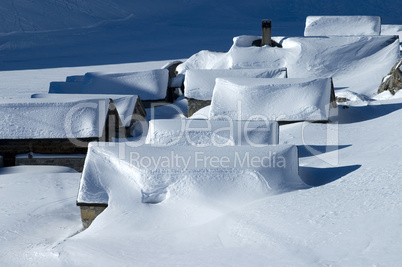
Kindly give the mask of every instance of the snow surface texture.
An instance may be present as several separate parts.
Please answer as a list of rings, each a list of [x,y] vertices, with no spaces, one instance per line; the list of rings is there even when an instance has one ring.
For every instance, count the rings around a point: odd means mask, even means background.
[[[120,95],[86,94],[51,94],[53,93],[45,94],[34,94],[30,97],[35,98],[39,98],[62,99],[70,99],[73,101],[91,99],[112,99],[118,113],[121,122],[124,127],[131,126],[131,119],[134,113],[135,106],[138,100],[138,96],[134,95]]]
[[[400,46],[401,54],[402,52],[402,25],[383,25],[385,24],[381,25],[381,35],[397,35],[399,36]]]
[[[167,69],[155,69],[157,70],[142,71],[138,72],[105,74],[99,73],[86,73],[82,81],[54,82],[50,84],[49,93],[54,93],[75,94],[79,93],[84,94],[109,94],[132,95],[138,95],[143,100],[159,100],[165,98],[169,79],[169,73]]]
[[[329,78],[323,79],[296,79],[290,78],[286,79],[254,78],[217,78],[211,105],[209,116],[210,119],[255,120],[296,121],[327,121],[329,117],[331,86],[331,81]]]
[[[210,70],[200,69],[202,70],[194,69],[186,70],[184,84],[185,90],[184,95],[188,98],[192,98],[200,100],[212,100],[213,89],[215,85],[215,78],[236,77],[241,76],[253,78],[286,78],[287,74],[286,71],[286,67],[281,69],[216,69]]]
[[[399,40],[392,36],[366,36],[336,37],[338,36],[320,38],[316,37],[294,37],[284,38],[278,37],[272,38],[277,42],[282,44],[283,48],[265,46],[261,47],[252,46],[252,42],[262,37],[258,36],[240,36],[233,39],[233,45],[227,53],[221,53],[202,51],[192,56],[182,64],[178,66],[178,72],[183,73],[189,69],[212,69],[271,68],[280,68],[287,67],[288,78],[323,78],[332,77],[335,87],[351,91],[371,97],[377,93],[372,88],[373,86],[378,88],[382,79],[399,59]]]
[[[306,19],[306,24],[304,34],[304,36],[350,36],[373,35],[381,35],[381,18],[377,16],[308,16]]]
[[[75,173],[51,173],[43,167],[26,166],[17,173],[14,168],[0,169],[0,212],[1,216],[0,261],[5,266],[36,264],[42,266],[125,265],[180,265],[202,265],[263,266],[268,263],[278,266],[288,265],[297,266],[372,266],[399,266],[402,259],[402,230],[400,226],[402,205],[400,190],[400,146],[395,142],[402,134],[396,125],[402,117],[402,95],[381,94],[382,100],[366,99],[356,92],[341,90],[349,100],[333,122],[326,124],[300,122],[280,127],[280,143],[297,144],[299,152],[300,177],[314,188],[267,196],[241,205],[234,204],[243,201],[240,194],[231,205],[230,189],[213,194],[214,185],[204,181],[212,191],[204,194],[195,183],[187,183],[187,194],[176,198],[169,198],[155,206],[142,203],[142,194],[136,185],[126,185],[129,178],[120,183],[112,183],[108,208],[84,232],[78,232],[82,228],[79,209],[75,204],[80,176]],[[46,89],[50,79],[87,72],[93,69],[102,70],[152,69],[160,67],[167,62],[148,62],[140,64],[114,65],[80,68],[70,68],[7,72],[0,72],[0,76],[7,86],[0,84],[2,92],[8,97],[28,98],[33,93]],[[158,107],[153,111],[158,118],[171,118],[173,113],[166,113],[166,107]],[[373,93],[377,88],[363,80],[361,86],[371,86]],[[376,62],[367,61],[367,69]],[[111,170],[109,174],[117,176],[119,172]],[[178,116],[179,109],[170,108]],[[360,87],[349,87],[352,91]]]
[[[148,132],[146,139],[146,143],[156,146],[168,146],[179,145],[202,146],[200,147],[210,146],[223,147],[228,146],[251,145],[253,146],[278,144],[279,138],[279,127],[277,122],[273,121],[235,121],[229,120],[225,121],[184,119],[171,119],[161,120],[150,120]]]
[[[105,99],[92,99],[77,101],[66,100],[44,99],[4,100],[0,102],[0,116],[3,120],[0,120],[0,139],[30,139],[63,138],[81,138],[100,137],[102,136],[107,114],[109,109],[109,98]]]
[[[366,15],[381,16],[384,24],[402,24],[402,6],[393,0],[357,0],[352,3],[346,0],[334,1],[303,1],[297,0],[283,1],[275,0],[271,1],[259,0],[248,2],[223,0],[219,1],[206,0],[201,2],[182,0],[174,0],[170,2],[159,0],[138,3],[128,0],[96,0],[92,1],[74,0],[57,1],[53,0],[34,1],[28,0],[9,0],[0,2],[0,52],[0,69],[7,70],[29,69],[123,63],[186,58],[203,49],[215,51],[226,51],[230,45],[232,37],[241,34],[259,35],[261,31],[261,19],[272,19],[273,36],[303,36],[304,26],[307,15]]]
[[[298,175],[298,161],[297,148],[291,145],[261,146],[257,147],[247,146],[229,146],[222,149],[213,146],[207,147],[177,146],[171,147],[157,147],[150,145],[144,145],[137,147],[130,143],[121,143],[114,145],[106,143],[90,143],[81,181],[77,203],[90,203],[107,204],[113,191],[113,183],[120,183],[136,184],[142,192],[142,200],[146,203],[158,203],[169,197],[176,198],[183,194],[187,194],[186,183],[201,183],[199,190],[208,194],[210,188],[215,187],[214,191],[227,190],[226,187],[239,186],[235,192],[228,191],[234,196],[238,195],[240,201],[249,201],[257,196],[262,197],[269,192],[273,193],[305,186]],[[246,198],[242,199],[237,193],[241,193]],[[116,173],[120,175],[117,181]],[[224,188],[218,189],[218,184]]]

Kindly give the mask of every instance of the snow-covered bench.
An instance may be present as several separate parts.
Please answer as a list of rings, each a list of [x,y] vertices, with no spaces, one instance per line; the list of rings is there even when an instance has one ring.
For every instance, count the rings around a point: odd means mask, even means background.
[[[58,99],[70,100],[73,101],[104,98],[112,100],[115,107],[119,116],[120,122],[119,121],[120,128],[119,132],[124,135],[128,135],[130,128],[134,122],[139,121],[145,120],[146,112],[141,100],[135,95],[117,95],[89,94],[52,94],[34,94],[30,97],[35,98]]]
[[[201,108],[210,104],[212,97],[216,78],[237,77],[264,78],[287,78],[287,72],[286,68],[279,68],[277,69],[193,69],[187,70],[185,74],[184,87],[185,88],[184,95],[188,100],[189,117],[191,115]]]
[[[109,98],[101,99],[74,100],[62,99],[36,99],[4,100],[0,101],[0,150],[4,158],[4,162],[6,166],[14,165],[15,155],[30,152],[52,154],[85,154],[87,149],[88,143],[92,141],[107,141],[112,140],[118,120],[114,105]]]
[[[216,120],[222,119],[227,120],[271,120],[280,122],[303,121],[320,121],[324,122],[329,120],[331,103],[331,97],[333,90],[330,78],[305,79],[287,78],[289,79],[250,78],[217,78],[211,105],[209,111],[209,119]]]
[[[306,23],[305,27],[304,36],[347,36],[380,35],[381,31],[381,18],[378,16],[308,16],[306,19]]]
[[[77,202],[86,217],[82,217],[84,226],[88,226],[97,215],[97,212],[92,212],[92,218],[88,218],[88,211],[93,211],[98,207],[104,208],[108,206],[110,197],[125,197],[122,195],[138,193],[143,203],[160,203],[171,197],[182,194],[187,194],[190,187],[196,195],[202,192],[206,198],[215,191],[221,194],[230,194],[239,201],[247,202],[251,197],[264,197],[270,194],[305,186],[298,174],[298,162],[297,147],[292,145],[282,145],[255,147],[245,146],[229,146],[224,148],[210,147],[175,146],[169,147],[157,147],[150,145],[144,145],[136,147],[131,143],[122,143],[111,145],[107,143],[90,143],[81,179]],[[123,187],[125,192],[120,191]]]
[[[192,146],[214,146],[221,147],[247,145],[254,146],[279,144],[279,127],[277,122],[273,121],[245,121],[223,120],[182,119],[172,119],[168,120],[162,119],[149,121],[149,127],[145,143],[157,146],[189,145]]]

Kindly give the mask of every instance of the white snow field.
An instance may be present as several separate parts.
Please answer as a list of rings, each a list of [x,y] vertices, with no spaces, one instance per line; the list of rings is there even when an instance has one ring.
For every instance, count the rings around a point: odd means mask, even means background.
[[[64,81],[67,76],[80,76],[88,72],[123,73],[160,69],[171,59],[191,58],[182,66],[208,66],[200,69],[240,67],[288,67],[289,78],[333,78],[337,96],[345,99],[327,124],[300,122],[279,126],[279,145],[298,145],[299,177],[309,187],[297,188],[283,192],[268,193],[258,180],[250,180],[239,170],[226,177],[223,172],[196,175],[173,185],[163,201],[157,204],[142,203],[144,193],[121,166],[110,164],[115,157],[99,154],[109,168],[108,208],[98,216],[88,229],[82,231],[80,209],[75,205],[82,175],[66,167],[48,166],[25,166],[0,168],[0,266],[301,266],[401,266],[402,236],[401,152],[402,94],[376,93],[379,84],[398,58],[399,41],[385,36],[302,38],[305,22],[308,15],[358,15],[381,16],[383,24],[390,24],[390,36],[400,31],[402,6],[394,1],[257,1],[244,3],[239,1],[153,1],[140,3],[126,0],[80,1],[10,1],[0,2],[0,96],[3,100],[28,99],[35,93],[47,93],[51,81]],[[251,41],[260,34],[260,23],[263,18],[273,18],[273,33],[284,48],[251,47]],[[187,101],[181,97],[175,104],[147,110],[147,120],[184,118]],[[205,52],[198,53],[199,63],[195,64],[191,55],[203,49],[225,50],[229,53]],[[240,35],[234,44],[231,49],[232,37]],[[263,66],[269,58],[274,63]]]

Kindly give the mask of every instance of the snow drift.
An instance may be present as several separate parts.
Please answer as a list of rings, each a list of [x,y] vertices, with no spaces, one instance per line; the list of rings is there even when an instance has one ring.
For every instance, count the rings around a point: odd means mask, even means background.
[[[284,47],[257,47],[252,45],[253,41],[262,38],[258,36],[241,36],[233,38],[233,45],[227,53],[220,53],[205,51],[201,51],[195,54],[177,68],[180,74],[190,69],[217,69],[278,68],[287,68],[289,78],[323,78],[332,77],[335,87],[341,87],[364,95],[373,96],[377,91],[372,89],[378,87],[383,77],[399,59],[399,39],[394,36],[355,36],[341,37],[337,36],[321,37],[272,37]],[[362,84],[363,79],[367,83]]]
[[[381,31],[381,18],[377,16],[308,16],[306,19],[306,24],[304,34],[304,36],[350,36],[373,35],[380,35]]]
[[[184,95],[188,98],[192,98],[200,100],[212,100],[213,89],[215,85],[215,79],[219,77],[220,78],[231,77],[236,77],[265,78],[286,78],[287,76],[286,68],[282,68],[280,69],[213,69],[191,69],[186,72],[184,83],[185,90]]]
[[[12,139],[75,138],[101,137],[104,129],[107,114],[109,110],[109,99],[101,99],[74,100],[38,99],[10,100],[4,100],[0,102],[0,116],[2,119],[0,122],[0,139]]]
[[[223,147],[228,146],[251,145],[254,146],[279,144],[279,127],[277,122],[273,121],[246,121],[224,120],[219,121],[215,120],[189,119],[160,119],[149,121],[149,127],[145,143],[157,146],[167,146],[180,145],[199,146],[203,147],[208,146],[219,146]]]
[[[327,78],[315,79],[296,79],[290,78],[286,79],[254,78],[217,78],[209,114],[209,119],[257,120],[292,121],[328,121],[330,108],[331,96],[331,79]]]
[[[93,99],[112,99],[118,113],[122,126],[127,127],[131,126],[132,122],[132,118],[135,113],[135,106],[139,100],[138,96],[134,95],[115,95],[93,94],[58,94],[50,93],[48,94],[34,94],[30,97],[34,98],[38,98],[55,99],[55,100],[60,99],[73,101]]]
[[[110,144],[106,143],[90,143],[81,181],[77,202],[82,203],[108,204],[110,195],[119,194],[119,190],[127,190],[125,184],[135,185],[142,193],[143,202],[150,203],[158,203],[169,197],[176,197],[182,194],[186,194],[187,183],[197,183],[201,182],[199,190],[209,194],[211,188],[218,193],[220,189],[235,195],[241,193],[238,197],[244,196],[247,201],[255,197],[257,192],[273,193],[292,188],[299,188],[305,185],[298,175],[298,162],[297,147],[290,145],[262,146],[258,147],[244,146],[229,146],[224,149],[217,147],[193,147],[189,146],[157,147],[146,145],[135,147],[129,143]],[[227,189],[239,186],[235,191]],[[121,188],[116,190],[116,184]]]

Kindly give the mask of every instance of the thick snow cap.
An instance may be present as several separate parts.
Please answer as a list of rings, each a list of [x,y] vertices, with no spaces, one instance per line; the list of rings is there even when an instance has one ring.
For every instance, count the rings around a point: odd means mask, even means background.
[[[224,149],[215,147],[193,147],[189,146],[155,147],[148,145],[134,147],[129,143],[121,143],[113,145],[109,143],[90,143],[81,180],[77,204],[108,204],[109,198],[120,193],[111,191],[113,183],[125,183],[136,184],[142,193],[142,201],[146,203],[159,203],[169,196],[174,198],[174,194],[186,194],[191,184],[198,183],[198,190],[206,192],[225,191],[238,196],[254,197],[257,192],[272,193],[283,190],[304,187],[305,185],[298,175],[298,162],[297,147],[292,145],[283,145],[256,147],[244,146],[229,146]]]
[[[217,78],[209,115],[210,119],[254,120],[297,121],[328,121],[329,115],[331,88],[331,78],[307,79],[298,79],[240,78]]]
[[[279,68],[277,69],[208,69],[191,69],[186,71],[184,84],[185,88],[185,97],[190,98],[201,100],[212,100],[213,89],[215,85],[215,78],[238,77],[263,78],[286,78],[287,76],[286,68]]]
[[[77,101],[67,100],[45,99],[4,100],[0,102],[0,138],[1,139],[45,139],[50,138],[54,139],[59,138],[82,138],[101,137],[103,132],[109,107],[110,99],[92,99]]]
[[[276,69],[286,67],[289,78],[303,78],[332,77],[335,87],[347,87],[358,93],[371,96],[377,94],[373,88],[378,88],[382,79],[398,60],[400,56],[399,41],[395,36],[340,36],[318,37],[271,37],[277,42],[282,44],[282,48],[269,46],[257,47],[252,45],[253,40],[261,39],[261,36],[240,36],[234,38],[232,48],[226,53],[219,53],[207,51],[202,51],[192,56],[177,68],[178,72],[183,73],[191,69],[233,69],[256,68]],[[367,83],[360,83],[363,79]]]
[[[119,95],[87,94],[54,94],[48,93],[50,94],[33,94],[30,98],[41,98],[58,99],[62,99],[74,101],[93,99],[112,99],[118,113],[121,123],[122,121],[122,126],[127,127],[131,125],[131,119],[134,113],[136,102],[140,101],[137,95]]]
[[[143,100],[157,100],[164,99],[166,95],[169,77],[169,71],[166,69],[156,69],[156,70],[126,73],[105,74],[95,73],[86,73],[82,85],[82,93],[87,94],[113,94],[134,95],[138,95]]]
[[[381,18],[377,16],[308,16],[306,19],[306,23],[305,27],[304,36],[348,36],[371,35],[381,35]]]
[[[278,144],[279,140],[279,127],[277,122],[273,121],[244,121],[224,120],[220,121],[214,120],[186,119],[179,119],[167,120],[162,119],[158,120],[150,120],[149,127],[146,143],[158,146],[187,145],[200,147],[211,146],[224,147],[228,146],[251,145],[253,146]]]
[[[64,82],[52,81],[54,82],[50,82],[49,89],[48,93],[63,94],[78,94],[82,93],[82,82],[78,82],[74,81],[70,82]]]

